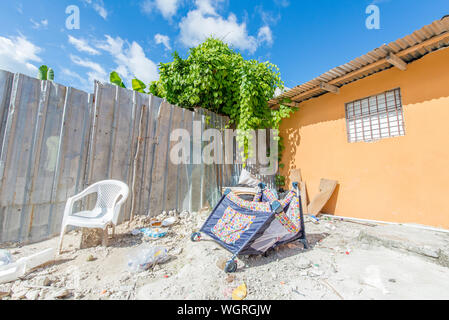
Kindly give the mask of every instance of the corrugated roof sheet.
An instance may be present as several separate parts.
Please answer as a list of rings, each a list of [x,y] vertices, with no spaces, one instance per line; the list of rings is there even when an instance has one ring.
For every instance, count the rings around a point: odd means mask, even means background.
[[[392,65],[385,58],[391,53],[398,56],[407,63],[419,59],[425,55],[441,48],[449,46],[449,16],[430,24],[402,38],[383,46],[377,48],[345,64],[332,69],[321,75],[305,83],[295,87],[269,101],[270,104],[277,104],[280,98],[289,98],[296,102],[301,102],[319,96],[328,92],[320,88],[320,83],[323,82],[329,83],[339,87],[392,67]],[[424,46],[416,46],[422,44]]]

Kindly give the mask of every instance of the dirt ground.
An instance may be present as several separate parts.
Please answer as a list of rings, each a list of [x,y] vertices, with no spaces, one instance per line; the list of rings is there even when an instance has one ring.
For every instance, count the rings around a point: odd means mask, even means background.
[[[197,230],[210,213],[206,210],[199,213],[181,213],[176,224],[170,227],[167,235],[157,240],[153,240],[141,234],[133,235],[132,231],[137,228],[148,226],[148,218],[140,217],[129,226],[125,223],[117,228],[116,237],[109,240],[109,246],[79,249],[81,233],[75,230],[67,234],[64,240],[64,251],[55,261],[26,275],[20,280],[0,285],[0,299],[27,299],[31,300],[52,299],[110,299],[114,300],[157,299],[231,299],[232,291],[244,282],[247,288],[247,299],[291,299],[295,300],[324,299],[449,299],[449,270],[438,255],[442,248],[449,248],[449,234],[432,231],[425,231],[403,226],[387,226],[355,223],[331,219],[321,219],[319,223],[313,223],[311,219],[306,218],[306,230],[311,248],[305,251],[300,243],[288,244],[271,252],[266,256],[239,257],[237,273],[227,274],[220,268],[220,264],[232,255],[207,237],[196,243],[190,241],[191,232]],[[166,247],[170,257],[169,261],[137,274],[128,270],[128,256],[143,246],[149,245]],[[50,247],[57,247],[58,237],[35,244],[5,247],[12,253],[15,260]],[[421,239],[428,240],[422,246]]]

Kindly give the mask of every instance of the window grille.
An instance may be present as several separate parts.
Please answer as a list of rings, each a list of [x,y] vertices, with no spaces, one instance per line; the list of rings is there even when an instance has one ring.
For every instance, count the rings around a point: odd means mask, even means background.
[[[346,104],[346,114],[348,141],[351,143],[360,141],[369,142],[391,137],[401,136],[405,136],[404,122],[400,88],[380,94],[354,101]]]

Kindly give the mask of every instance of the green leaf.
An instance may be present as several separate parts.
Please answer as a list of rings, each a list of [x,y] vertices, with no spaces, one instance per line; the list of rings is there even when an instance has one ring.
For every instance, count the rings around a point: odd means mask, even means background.
[[[117,72],[114,71],[110,73],[110,83],[111,83],[123,88],[127,88],[126,87]]]
[[[55,81],[54,80],[54,70],[51,68],[49,68],[47,74],[47,80]]]
[[[146,85],[141,81],[137,79],[133,79],[132,82],[132,87],[134,91],[139,91],[137,92],[145,93]]]
[[[38,79],[43,80],[47,80],[48,67],[46,65],[42,65],[38,70]]]

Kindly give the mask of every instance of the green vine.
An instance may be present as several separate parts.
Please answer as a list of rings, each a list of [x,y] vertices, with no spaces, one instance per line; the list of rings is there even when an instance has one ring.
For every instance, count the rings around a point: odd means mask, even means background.
[[[242,158],[246,160],[253,153],[248,142],[251,137],[251,130],[270,128],[278,129],[282,119],[287,117],[296,110],[282,105],[279,110],[272,110],[267,103],[274,95],[276,88],[284,89],[278,67],[269,62],[261,63],[255,60],[245,60],[242,56],[220,40],[213,38],[208,38],[205,42],[196,47],[189,50],[189,56],[185,59],[181,58],[176,51],[173,55],[173,62],[159,64],[160,79],[150,84],[150,93],[165,99],[170,103],[191,109],[195,107],[201,107],[230,117],[230,123],[236,126],[239,131],[237,138],[238,146],[243,150]]]

